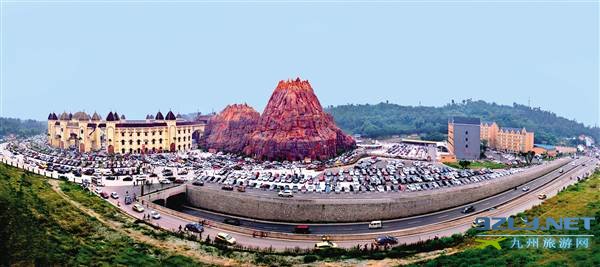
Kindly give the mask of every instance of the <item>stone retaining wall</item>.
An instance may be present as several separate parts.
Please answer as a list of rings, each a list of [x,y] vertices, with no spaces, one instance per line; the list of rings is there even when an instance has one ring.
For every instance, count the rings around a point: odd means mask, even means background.
[[[366,194],[356,194],[356,198],[335,199],[335,195],[329,195],[330,198],[316,199],[305,199],[301,197],[287,198],[278,198],[274,192],[273,197],[257,196],[250,193],[243,193],[219,190],[215,188],[187,186],[187,201],[193,206],[204,209],[238,216],[265,220],[295,222],[352,222],[393,219],[429,213],[470,203],[502,192],[518,186],[552,171],[568,163],[569,159],[559,159],[542,165],[536,166],[524,172],[478,183],[449,188],[416,192],[371,193],[368,199]],[[376,194],[377,198],[373,198],[372,194]]]

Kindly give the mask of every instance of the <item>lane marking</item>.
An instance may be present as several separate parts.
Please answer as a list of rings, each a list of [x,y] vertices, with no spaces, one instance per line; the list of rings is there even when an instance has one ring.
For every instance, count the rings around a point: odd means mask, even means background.
[[[416,221],[406,223],[409,224],[414,224],[422,221],[418,220]]]
[[[439,216],[436,218],[444,218],[450,216],[446,214],[446,215]]]

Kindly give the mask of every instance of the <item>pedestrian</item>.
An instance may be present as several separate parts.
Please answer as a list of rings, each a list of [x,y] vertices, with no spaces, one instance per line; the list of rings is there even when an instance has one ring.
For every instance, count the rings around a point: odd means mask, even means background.
[[[179,232],[183,231],[182,230],[182,226],[180,224],[179,226]]]

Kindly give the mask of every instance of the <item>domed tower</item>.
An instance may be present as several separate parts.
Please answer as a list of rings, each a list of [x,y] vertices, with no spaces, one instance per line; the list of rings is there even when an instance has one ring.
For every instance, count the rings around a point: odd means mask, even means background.
[[[117,121],[116,116],[119,115],[115,112],[109,112],[109,113],[106,118],[106,127],[105,134],[106,138],[107,152],[110,154],[114,154],[115,148],[115,142],[116,134],[115,136],[116,126]]]
[[[176,118],[175,114],[171,111],[169,111],[166,116],[165,119],[166,124],[167,122],[168,141],[169,139],[168,145],[169,143],[169,151],[174,152],[178,150],[178,144],[176,124]]]
[[[57,139],[57,131],[60,131],[60,123],[59,123],[57,115],[54,113],[50,113],[48,116],[47,127],[48,125],[47,132],[48,144],[54,147],[58,147],[59,145],[60,139]]]

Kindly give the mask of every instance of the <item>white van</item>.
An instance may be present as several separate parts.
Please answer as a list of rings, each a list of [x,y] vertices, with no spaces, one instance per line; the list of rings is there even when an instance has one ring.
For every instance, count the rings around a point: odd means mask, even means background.
[[[368,228],[371,229],[378,229],[382,228],[382,221],[373,221],[369,223]]]

